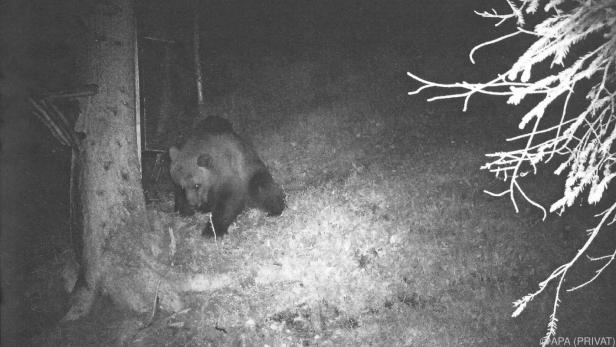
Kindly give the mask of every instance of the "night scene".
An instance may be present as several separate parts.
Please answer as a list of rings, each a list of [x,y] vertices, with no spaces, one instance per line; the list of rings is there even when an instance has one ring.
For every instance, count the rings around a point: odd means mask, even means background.
[[[0,346],[616,346],[616,79],[616,0],[45,0],[0,0],[0,271]]]

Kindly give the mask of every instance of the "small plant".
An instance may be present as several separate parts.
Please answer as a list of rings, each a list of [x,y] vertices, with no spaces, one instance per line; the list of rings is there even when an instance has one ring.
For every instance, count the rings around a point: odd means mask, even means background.
[[[510,183],[508,189],[500,193],[485,192],[494,196],[509,196],[517,213],[517,199],[522,198],[542,211],[544,220],[547,214],[546,208],[532,199],[524,190],[519,180],[530,173],[536,173],[539,165],[555,160],[561,163],[554,173],[567,175],[563,196],[549,206],[549,211],[561,214],[576,201],[581,201],[586,191],[588,205],[600,202],[610,182],[616,175],[616,155],[614,142],[616,135],[616,0],[506,0],[511,12],[505,14],[495,11],[476,12],[479,16],[498,20],[496,27],[509,20],[516,20],[516,28],[514,32],[476,46],[470,51],[469,58],[474,63],[473,56],[478,49],[520,35],[530,35],[536,39],[506,72],[485,83],[462,83],[444,84],[428,81],[408,72],[410,77],[423,85],[408,94],[413,95],[431,87],[462,90],[428,99],[428,101],[455,98],[464,98],[463,110],[467,109],[469,98],[476,94],[508,96],[507,103],[517,105],[528,95],[538,96],[539,100],[523,117],[519,124],[520,129],[530,129],[523,134],[508,139],[508,141],[524,141],[524,145],[514,150],[487,154],[491,161],[481,167]],[[591,261],[603,262],[588,281],[565,290],[574,291],[594,281],[616,258],[616,252],[599,257],[590,257],[587,252],[600,231],[616,221],[616,201],[610,201],[611,205],[597,215],[598,221],[595,226],[589,229],[586,241],[571,260],[555,269],[539,286],[538,290],[514,302],[514,317],[518,316],[532,299],[543,291],[552,280],[558,283],[547,332],[541,342],[545,347],[555,335],[557,327],[556,317],[565,275],[584,254]],[[585,94],[585,108],[579,112],[571,112],[568,107],[572,99]],[[536,16],[541,6],[547,17],[530,29],[526,21],[527,16]],[[562,100],[561,116],[554,120],[544,116],[549,105],[559,105]],[[538,66],[551,60],[549,72],[542,75]],[[578,53],[572,55],[570,50],[575,46]]]

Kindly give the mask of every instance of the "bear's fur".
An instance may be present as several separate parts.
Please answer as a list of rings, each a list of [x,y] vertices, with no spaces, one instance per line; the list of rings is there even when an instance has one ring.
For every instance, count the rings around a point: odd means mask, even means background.
[[[279,216],[285,208],[285,193],[273,179],[267,168],[250,144],[243,140],[233,131],[231,123],[220,117],[210,116],[196,126],[193,132],[181,148],[171,147],[169,153],[171,161],[170,168],[171,177],[176,185],[175,198],[175,209],[183,216],[192,215],[197,210],[201,212],[212,212],[213,227],[209,222],[203,233],[210,236],[220,236],[226,234],[229,226],[245,208],[258,208],[266,212],[271,216]]]

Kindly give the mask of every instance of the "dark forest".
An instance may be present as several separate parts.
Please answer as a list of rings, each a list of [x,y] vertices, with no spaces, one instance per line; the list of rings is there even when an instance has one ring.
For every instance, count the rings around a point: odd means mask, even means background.
[[[508,105],[504,97],[476,95],[463,113],[463,100],[451,99],[427,102],[438,90],[408,95],[419,86],[406,72],[444,83],[486,81],[507,70],[533,41],[525,36],[480,49],[472,65],[467,55],[474,46],[513,31],[515,22],[498,26],[473,11],[507,10],[507,2],[477,0],[203,1],[120,1],[7,0],[1,3],[1,158],[2,346],[358,346],[538,346],[552,311],[554,285],[535,298],[518,318],[512,318],[513,302],[533,291],[557,267],[570,260],[584,242],[594,215],[607,207],[576,204],[561,216],[552,212],[545,218],[531,203],[521,202],[517,214],[508,198],[490,196],[483,191],[506,189],[506,183],[480,168],[487,160],[484,154],[512,148],[505,138],[519,135],[518,122],[532,104]],[[603,339],[610,347],[616,333],[616,277],[612,266],[588,287],[561,295],[557,337],[574,339],[584,335]],[[566,177],[554,175],[554,165],[523,179],[533,200],[548,206],[560,197]],[[194,171],[180,179],[172,167],[174,148],[187,150],[195,142],[209,158],[194,156]],[[189,215],[177,211],[178,198],[191,201],[190,190],[214,185]],[[587,281],[598,267],[587,260],[566,277],[569,287]],[[614,252],[613,224],[593,245],[591,256]],[[237,199],[228,227],[218,220]],[[222,224],[226,233],[210,237],[203,232]],[[202,181],[179,185],[198,176],[195,172],[211,174]],[[561,111],[549,109],[546,118],[558,119]],[[199,103],[199,68],[203,103]],[[259,175],[244,178],[250,168]]]

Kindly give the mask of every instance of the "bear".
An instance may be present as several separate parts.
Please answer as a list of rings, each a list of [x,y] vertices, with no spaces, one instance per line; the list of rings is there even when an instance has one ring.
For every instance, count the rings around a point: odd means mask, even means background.
[[[205,213],[212,212],[211,221],[206,226],[203,232],[204,236],[223,236],[239,214],[247,208],[257,208],[265,212],[270,216],[280,216],[286,206],[284,190],[274,180],[269,171],[254,149],[252,145],[235,133],[229,120],[216,116],[209,116],[195,127],[180,149],[174,146],[169,149],[170,165],[170,176],[175,185],[175,210],[182,216],[191,216],[197,211]]]

